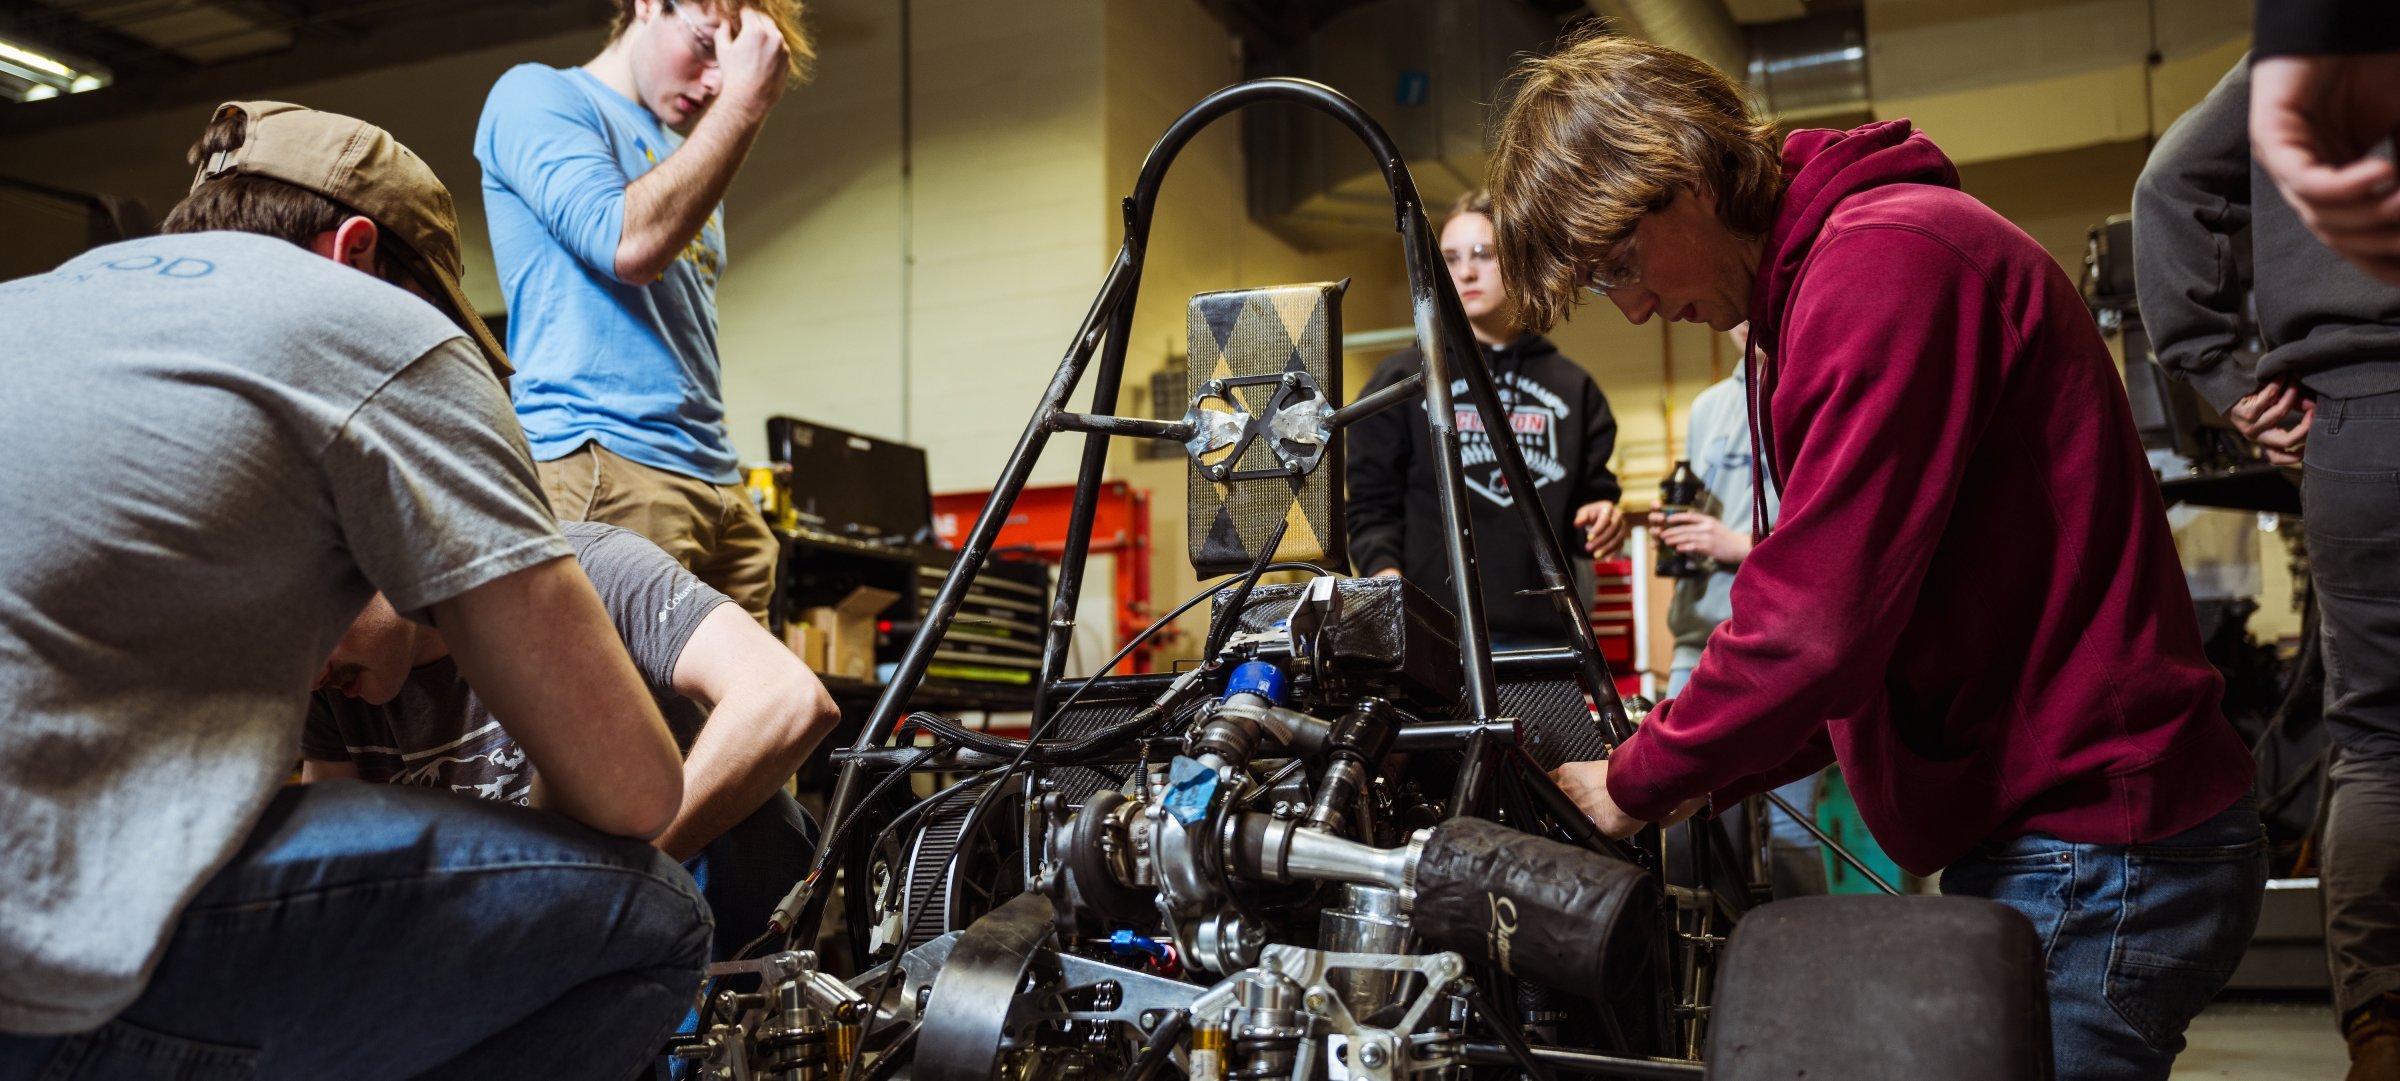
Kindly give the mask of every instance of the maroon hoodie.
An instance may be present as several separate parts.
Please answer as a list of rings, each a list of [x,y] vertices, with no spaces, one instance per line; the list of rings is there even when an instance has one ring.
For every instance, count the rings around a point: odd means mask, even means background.
[[[2142,843],[2179,833],[2227,808],[2251,784],[2252,760],[2218,707],[2222,681],[2206,660],[2168,526],[2113,361],[2073,285],[2040,245],[1958,188],[1957,171],[1929,139],[1897,120],[1846,131],[1798,131],[1787,142],[1783,167],[1791,182],[1763,251],[1749,313],[1757,350],[1755,429],[1782,496],[1777,523],[1743,564],[1731,590],[1732,617],[1716,630],[1682,696],[1658,708],[1612,758],[1607,788],[1624,811],[1653,821],[1706,792],[1720,805],[1839,762],[1867,825],[1898,864],[1921,875],[1950,864],[1979,843],[2039,831],[2078,843]]]

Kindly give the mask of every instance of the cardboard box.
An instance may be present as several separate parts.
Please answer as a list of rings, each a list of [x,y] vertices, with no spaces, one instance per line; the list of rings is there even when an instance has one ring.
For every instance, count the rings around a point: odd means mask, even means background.
[[[808,608],[804,614],[805,624],[823,634],[826,642],[823,667],[811,665],[819,673],[866,681],[875,680],[874,646],[876,617],[899,596],[898,592],[863,586],[853,589],[837,606]]]
[[[793,621],[787,623],[784,634],[787,647],[813,672],[823,672],[826,668],[828,639],[824,631],[807,622]]]

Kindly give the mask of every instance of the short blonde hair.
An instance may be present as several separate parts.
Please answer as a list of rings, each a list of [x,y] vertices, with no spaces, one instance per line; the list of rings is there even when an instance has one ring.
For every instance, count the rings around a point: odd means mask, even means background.
[[[1645,41],[1592,32],[1570,41],[1553,55],[1526,59],[1512,75],[1516,91],[1499,128],[1489,177],[1503,277],[1530,330],[1546,331],[1572,309],[1596,259],[1630,235],[1643,214],[1665,208],[1681,186],[1690,185],[1716,194],[1719,219],[1738,236],[1760,236],[1770,228],[1783,188],[1779,143],[1773,124],[1752,114],[1742,88],[1703,61]]]
[[[790,78],[797,83],[809,79],[816,52],[803,23],[803,0],[661,0],[662,8],[681,5],[728,10],[750,9],[759,11],[775,25],[786,44]],[[615,0],[610,33],[610,41],[620,38],[632,24],[638,0]]]

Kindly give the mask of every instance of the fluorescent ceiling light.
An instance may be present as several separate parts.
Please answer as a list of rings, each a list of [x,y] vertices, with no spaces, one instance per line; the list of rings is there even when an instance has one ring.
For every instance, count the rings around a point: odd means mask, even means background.
[[[76,73],[66,65],[39,53],[26,49],[4,40],[0,40],[0,58],[12,60],[40,71],[71,79]]]
[[[63,93],[80,93],[109,85],[114,80],[111,74],[96,67],[63,60],[16,42],[0,38],[0,99],[13,98],[18,101],[35,101],[58,97]]]

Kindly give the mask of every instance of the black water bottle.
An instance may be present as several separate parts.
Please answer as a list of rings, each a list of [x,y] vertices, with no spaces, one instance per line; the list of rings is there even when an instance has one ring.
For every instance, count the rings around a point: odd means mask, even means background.
[[[1686,460],[1677,460],[1669,474],[1662,480],[1656,518],[1659,539],[1656,544],[1656,576],[1664,578],[1704,577],[1709,571],[1707,560],[1675,550],[1662,539],[1668,516],[1695,510],[1706,488]]]

